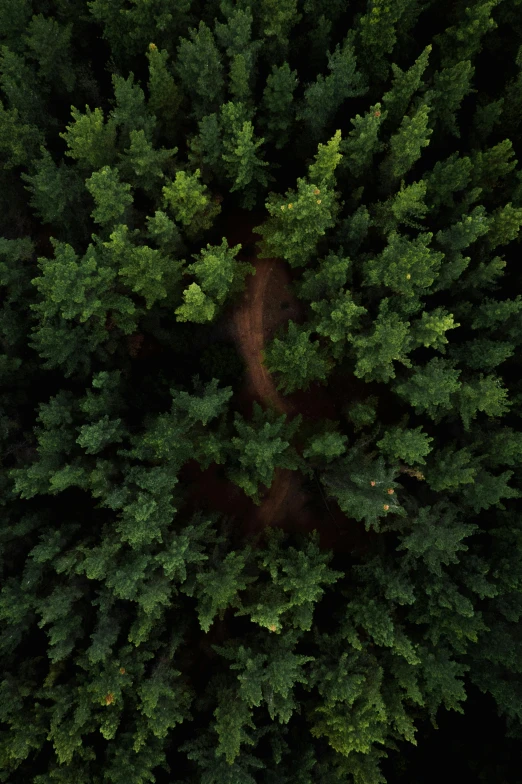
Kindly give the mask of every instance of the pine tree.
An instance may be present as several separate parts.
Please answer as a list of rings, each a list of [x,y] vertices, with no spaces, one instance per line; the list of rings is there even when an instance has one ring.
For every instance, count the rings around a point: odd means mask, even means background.
[[[471,181],[473,165],[469,157],[460,158],[456,151],[443,161],[438,161],[430,172],[423,176],[427,184],[427,203],[431,213],[435,214],[444,206],[455,208],[453,193],[465,190]]]
[[[258,156],[257,149],[265,142],[264,138],[255,139],[253,122],[244,119],[245,115],[243,105],[229,102],[222,106],[221,113],[221,123],[223,130],[223,151],[222,158],[225,163],[227,177],[232,183],[231,192],[238,190],[243,192],[242,205],[243,209],[252,209],[256,202],[256,196],[260,185],[264,188],[272,177],[262,170],[270,164]]]
[[[200,253],[193,256],[195,262],[187,266],[183,274],[193,274],[198,283],[192,283],[184,293],[185,304],[176,311],[179,321],[192,320],[202,322],[212,319],[228,298],[234,298],[243,291],[245,277],[249,274],[255,274],[255,268],[251,265],[244,262],[238,262],[235,258],[242,245],[229,248],[227,241],[224,237],[220,246],[212,246],[208,244]]]
[[[381,113],[381,103],[375,103],[364,116],[358,115],[350,120],[354,127],[340,144],[340,151],[344,156],[340,168],[347,167],[351,177],[357,178],[370,168],[374,155],[382,151],[384,144],[378,140],[381,123],[387,118],[387,112]]]
[[[434,40],[441,49],[441,62],[444,69],[450,68],[454,64],[462,60],[474,58],[482,49],[482,38],[490,30],[496,29],[497,25],[491,14],[492,10],[498,5],[501,0],[487,0],[476,4],[472,7],[462,7],[458,9],[459,14],[457,24],[447,28],[444,33],[434,36]]]
[[[175,179],[168,181],[166,185],[162,187],[163,199],[163,207],[169,208],[177,222],[181,223],[188,238],[192,239],[203,231],[210,229],[215,219],[222,212],[219,204],[211,200],[207,186],[200,181],[201,173],[198,168],[193,173],[182,170],[177,171]]]
[[[225,92],[224,70],[222,60],[212,32],[202,19],[197,29],[193,27],[190,32],[190,39],[182,38],[177,48],[177,55],[175,67],[186,97],[191,97],[191,114],[198,120],[215,111],[223,104]]]
[[[229,478],[259,505],[260,501],[259,485],[262,484],[269,488],[273,480],[274,472],[277,467],[296,470],[300,463],[295,448],[290,445],[291,440],[300,426],[302,417],[297,415],[291,423],[286,423],[286,415],[276,416],[272,411],[265,411],[254,401],[252,422],[247,422],[236,412],[234,419],[234,426],[238,434],[231,439],[231,453],[232,465],[229,471]]]
[[[350,518],[363,522],[367,531],[372,526],[376,531],[380,531],[381,519],[391,514],[406,514],[394,494],[399,487],[394,478],[398,473],[398,468],[387,466],[382,456],[375,457],[375,453],[368,453],[365,449],[365,439],[359,439],[348,451],[346,455],[335,460],[320,474],[320,480],[326,489],[328,495],[334,498],[343,512]]]
[[[262,130],[264,137],[278,149],[282,148],[289,142],[291,130],[295,121],[296,110],[294,100],[294,92],[299,84],[296,70],[292,71],[286,61],[280,66],[272,65],[271,73],[268,75],[264,89],[258,121]]]
[[[287,260],[291,266],[304,266],[309,260],[314,251],[320,237],[325,234],[326,230],[334,225],[339,208],[337,203],[338,193],[332,190],[335,182],[334,172],[342,156],[338,151],[342,134],[338,131],[326,145],[319,144],[314,163],[309,166],[307,179],[297,178],[297,194],[291,188],[286,198],[271,193],[265,205],[271,217],[263,225],[254,227],[254,231],[259,232],[263,238],[258,258],[280,257]]]
[[[138,131],[134,130],[130,131],[130,147],[120,154],[120,161],[118,168],[123,177],[135,188],[140,187],[149,192],[156,192],[158,180],[165,180],[164,168],[178,152],[178,148],[166,149],[154,149],[152,144],[146,138],[145,133],[142,129]]]
[[[77,172],[73,167],[65,165],[63,159],[56,165],[49,151],[43,145],[40,147],[41,157],[33,160],[32,171],[30,175],[24,172],[20,174],[21,179],[28,184],[25,188],[31,195],[30,204],[42,222],[61,226],[68,224],[70,211],[78,211],[76,222],[80,218],[82,197],[84,190],[84,182]]]
[[[396,33],[395,26],[400,26],[402,16],[414,16],[408,20],[410,26],[420,10],[418,0],[402,0],[393,4],[386,3],[385,0],[373,0],[371,7],[368,12],[359,16],[358,23],[358,35],[365,68],[371,75],[373,80],[383,81],[387,78],[389,69],[386,56],[393,51],[396,41]]]
[[[433,81],[434,87],[426,92],[423,99],[431,106],[430,120],[432,127],[438,122],[443,129],[460,139],[460,131],[456,122],[456,113],[460,107],[463,100],[469,93],[476,92],[470,86],[475,70],[470,60],[463,60],[452,66],[448,66],[434,74]]]
[[[453,409],[453,396],[461,387],[460,375],[462,371],[455,368],[455,363],[442,357],[434,357],[424,367],[411,365],[413,371],[409,378],[395,382],[393,388],[396,393],[413,407],[416,413],[426,413],[436,424],[444,414]]]
[[[30,56],[38,62],[38,78],[47,85],[51,85],[60,92],[73,92],[76,82],[76,78],[71,59],[71,49],[72,23],[63,26],[53,18],[46,18],[42,13],[33,16],[27,27],[27,34],[23,36],[23,40],[30,52]]]
[[[93,111],[86,105],[86,113],[82,114],[73,106],[71,112],[74,123],[66,126],[67,132],[58,134],[67,142],[68,150],[64,154],[76,160],[81,168],[90,172],[101,169],[105,165],[111,166],[115,163],[116,155],[116,142],[117,124],[114,115],[110,115],[106,125],[102,110],[98,108]]]
[[[324,381],[332,366],[319,342],[310,340],[311,328],[301,328],[290,319],[286,334],[281,337],[276,337],[263,349],[264,361],[269,372],[279,374],[277,389],[283,389],[285,394],[291,393],[298,389],[307,390],[313,381]]]
[[[411,349],[411,340],[409,322],[403,321],[397,313],[390,311],[389,300],[384,298],[380,303],[378,316],[373,322],[371,331],[364,331],[354,336],[351,341],[356,358],[354,375],[367,381],[373,380],[384,382],[396,376],[393,361],[398,361],[407,367],[413,367],[407,355]]]
[[[95,222],[110,228],[117,223],[127,224],[129,216],[129,208],[133,203],[133,198],[130,192],[132,187],[127,183],[121,182],[117,171],[109,166],[104,166],[85,181],[85,186],[94,199],[95,207],[91,215]]]
[[[449,329],[454,329],[462,325],[455,323],[453,315],[444,308],[440,307],[430,312],[424,310],[421,315],[421,318],[411,323],[411,334],[414,345],[434,348],[444,354],[446,353],[446,346],[449,342],[446,333]]]
[[[252,41],[252,27],[254,19],[250,8],[232,8],[226,3],[221,3],[221,9],[226,18],[226,24],[216,22],[215,29],[215,34],[221,48],[225,50],[230,63],[229,70],[229,92],[233,101],[244,103],[249,109],[253,107],[253,98],[252,93],[257,57],[263,45],[261,41]]]
[[[180,112],[182,101],[181,91],[167,67],[167,61],[170,53],[165,49],[159,50],[155,43],[150,43],[146,54],[148,60],[149,80],[147,84],[148,92],[147,106],[151,114],[157,118],[161,134],[170,140],[178,138],[178,126],[180,122]]]
[[[434,439],[426,434],[421,427],[413,428],[405,428],[397,426],[386,430],[382,439],[375,444],[385,456],[401,460],[408,465],[424,465],[426,462],[425,458],[431,450],[430,444]]]
[[[382,192],[389,192],[395,183],[401,179],[421,156],[422,148],[428,146],[433,130],[428,125],[431,108],[429,104],[423,103],[409,115],[404,117],[398,130],[390,139],[390,151],[380,165],[379,170],[382,183],[381,188]]]
[[[412,241],[395,231],[391,231],[387,238],[388,245],[377,258],[368,260],[364,267],[365,279],[364,286],[385,286],[404,296],[414,298],[417,293],[430,287],[437,278],[437,273],[444,257],[443,253],[432,250],[429,246],[433,236],[430,231],[419,235]]]
[[[422,78],[428,64],[429,57],[433,46],[429,44],[415,61],[413,65],[406,71],[402,71],[395,63],[391,64],[393,76],[391,89],[382,95],[382,101],[386,115],[383,121],[386,127],[396,127],[407,113],[413,97],[423,84]]]
[[[346,99],[364,95],[368,90],[365,79],[357,69],[357,59],[353,43],[354,34],[350,34],[345,37],[341,48],[338,43],[334,51],[328,55],[328,67],[330,74],[325,77],[320,73],[315,82],[307,86],[302,100],[296,112],[296,120],[304,122],[306,132],[316,144],[324,131],[328,132],[337,111]]]

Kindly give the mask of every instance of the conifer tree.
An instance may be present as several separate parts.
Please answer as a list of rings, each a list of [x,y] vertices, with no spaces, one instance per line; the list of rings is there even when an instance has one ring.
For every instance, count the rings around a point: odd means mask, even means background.
[[[364,330],[350,339],[356,358],[354,375],[367,381],[373,380],[385,382],[395,377],[396,373],[393,361],[398,361],[407,367],[413,367],[407,356],[412,346],[409,322],[402,320],[398,314],[390,310],[388,298],[380,301],[378,317],[373,321],[371,331]]]
[[[395,128],[407,113],[411,101],[416,92],[423,86],[422,78],[427,67],[432,47],[429,43],[408,70],[403,71],[394,63],[390,64],[393,73],[392,86],[390,90],[383,94],[382,99],[386,115],[383,119],[385,127]]]
[[[390,148],[387,155],[380,165],[379,170],[382,183],[381,188],[382,192],[389,192],[395,183],[409,171],[412,166],[421,156],[422,148],[428,146],[433,129],[429,127],[429,115],[431,108],[428,103],[422,103],[412,112],[404,117],[398,130],[390,139]]]
[[[396,26],[400,26],[402,16],[411,17],[408,21],[410,26],[420,11],[418,0],[401,0],[393,4],[386,3],[385,0],[374,0],[367,13],[360,15],[358,22],[358,35],[365,68],[376,80],[383,81],[387,78],[389,68],[386,56],[392,52],[396,42]]]
[[[41,157],[33,160],[32,173],[21,172],[20,178],[28,184],[25,188],[31,195],[30,204],[42,222],[62,226],[67,225],[72,211],[78,212],[76,220],[80,218],[82,197],[84,190],[83,181],[74,167],[66,166],[63,159],[56,165],[48,149],[42,145],[40,149]]]
[[[74,122],[67,126],[66,132],[58,134],[67,142],[68,150],[64,153],[77,161],[82,170],[93,171],[114,163],[117,155],[116,144],[117,125],[115,116],[111,114],[105,125],[104,115],[101,109],[95,108],[94,113],[87,105],[85,114],[81,114],[73,105],[71,112]]]
[[[413,371],[409,378],[395,382],[393,386],[395,392],[412,406],[416,413],[426,413],[431,419],[437,423],[443,415],[453,409],[453,395],[461,388],[460,376],[462,371],[455,368],[455,362],[441,357],[433,357],[424,367],[411,365]]]
[[[290,133],[294,123],[296,110],[294,100],[294,92],[299,84],[296,70],[292,71],[286,61],[280,66],[272,65],[272,72],[268,75],[264,89],[258,121],[266,139],[278,149],[283,148],[288,142],[290,138]]]
[[[177,147],[170,149],[154,149],[152,144],[146,138],[145,133],[142,129],[138,131],[134,130],[130,131],[130,146],[121,153],[118,168],[122,175],[134,188],[140,187],[147,191],[152,192],[156,191],[158,180],[165,179],[164,169],[178,151]]]
[[[166,63],[170,55],[166,49],[159,50],[155,43],[150,43],[146,52],[148,62],[149,78],[147,85],[148,91],[148,97],[147,106],[151,114],[157,118],[161,134],[170,140],[178,138],[178,127],[180,123],[180,112],[182,101],[181,91],[169,70]]]
[[[223,63],[212,32],[202,19],[198,27],[190,29],[190,39],[182,38],[177,48],[177,55],[175,65],[177,75],[181,81],[181,85],[186,97],[191,97],[191,114],[198,120],[219,109],[223,102],[225,94],[225,83]]]
[[[229,3],[222,2],[220,8],[226,19],[226,24],[216,22],[215,29],[215,35],[220,45],[226,52],[229,62],[229,85],[228,89],[233,101],[241,102],[252,109],[253,103],[252,93],[257,57],[263,45],[261,41],[252,41],[252,27],[254,19],[251,8],[232,8]]]
[[[430,120],[432,127],[437,122],[449,133],[460,139],[460,132],[456,120],[456,114],[464,98],[471,92],[477,92],[470,87],[475,70],[470,60],[463,60],[452,66],[448,66],[434,74],[433,81],[433,89],[429,89],[424,95],[423,100],[429,103],[431,109]]]
[[[262,484],[269,488],[273,480],[274,472],[277,467],[296,470],[301,463],[294,448],[289,443],[300,426],[302,417],[297,415],[291,423],[286,423],[286,415],[277,416],[271,410],[265,411],[254,401],[252,422],[247,422],[236,412],[234,419],[234,426],[238,434],[231,439],[231,455],[233,463],[229,473],[230,479],[258,504],[260,504],[259,485]]]
[[[338,152],[342,134],[338,131],[326,145],[319,144],[314,163],[309,166],[307,179],[297,178],[297,193],[291,188],[286,198],[271,193],[265,205],[271,217],[262,225],[253,228],[263,236],[259,258],[281,257],[287,260],[291,266],[305,266],[314,251],[319,238],[334,224],[339,207],[337,203],[338,194],[332,189],[335,183],[334,171],[343,156]]]
[[[341,169],[346,166],[352,178],[357,178],[370,168],[374,155],[384,149],[384,145],[378,138],[381,123],[388,117],[386,111],[381,115],[381,103],[375,103],[364,116],[358,115],[350,120],[354,128],[341,143],[340,151],[344,156],[340,165]]]
[[[166,185],[162,187],[163,199],[163,206],[169,209],[178,223],[182,224],[187,237],[191,239],[211,227],[215,219],[221,212],[220,205],[212,201],[207,186],[200,181],[201,171],[197,169],[192,173],[180,169],[177,173],[174,180],[168,181]]]
[[[493,10],[501,0],[487,0],[476,4],[472,7],[461,8],[464,12],[456,24],[449,27],[441,34],[434,36],[434,40],[441,49],[441,61],[443,69],[449,68],[460,60],[472,59],[481,51],[483,43],[482,39],[488,31],[496,29],[497,25],[491,15]]]
[[[394,492],[399,487],[394,478],[398,473],[398,468],[387,466],[382,456],[375,457],[375,453],[367,453],[364,439],[359,439],[348,451],[346,455],[335,460],[319,474],[321,482],[325,487],[329,496],[333,497],[347,516],[363,522],[367,531],[372,526],[376,531],[380,530],[381,520],[391,514],[406,515]]]
[[[385,286],[406,296],[413,297],[421,290],[429,288],[435,280],[444,256],[442,252],[433,251],[429,246],[433,236],[430,231],[419,235],[412,241],[395,231],[391,231],[387,238],[388,244],[379,257],[367,261],[364,268],[366,286]]]
[[[256,196],[260,185],[264,188],[272,177],[262,170],[270,164],[266,161],[261,159],[257,152],[258,148],[263,144],[265,138],[255,139],[253,122],[244,119],[244,110],[242,105],[229,102],[222,106],[221,115],[221,121],[224,135],[222,159],[225,163],[227,177],[232,183],[231,192],[238,190],[243,193],[242,206],[246,209],[252,209],[256,202]]]
[[[405,187],[402,179],[400,190],[384,202],[372,205],[373,213],[373,224],[379,227],[385,236],[396,230],[401,223],[411,228],[424,229],[423,225],[417,222],[416,218],[424,219],[428,209],[424,202],[427,189],[427,184],[424,179]]]
[[[346,99],[364,95],[368,89],[365,79],[357,69],[357,58],[353,43],[354,35],[350,33],[346,36],[341,47],[337,44],[334,51],[328,55],[328,67],[330,74],[326,77],[320,74],[315,82],[306,87],[304,95],[296,114],[296,120],[304,122],[306,130],[313,142],[317,142],[324,131],[328,131],[337,111]]]
[[[276,337],[268,344],[263,352],[267,369],[271,373],[277,373],[280,377],[276,388],[284,390],[285,394],[291,393],[298,389],[307,390],[312,382],[317,381],[325,382],[326,377],[332,366],[319,342],[310,340],[311,329],[301,328],[290,319],[286,334],[281,337]]]
[[[185,304],[176,310],[180,321],[193,320],[200,323],[211,320],[227,299],[235,297],[244,290],[244,282],[246,275],[255,273],[255,268],[251,265],[244,262],[238,262],[235,258],[242,245],[230,248],[225,237],[220,246],[212,246],[208,244],[200,253],[193,256],[195,262],[187,266],[183,274],[193,274],[197,282],[190,285],[184,292]]]

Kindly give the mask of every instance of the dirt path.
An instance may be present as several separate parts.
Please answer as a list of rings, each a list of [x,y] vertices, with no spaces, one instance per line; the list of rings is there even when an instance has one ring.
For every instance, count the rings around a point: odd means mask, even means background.
[[[248,276],[246,289],[243,300],[236,310],[233,315],[233,326],[235,341],[247,367],[248,384],[254,397],[266,406],[270,405],[280,413],[290,413],[290,407],[277,390],[273,379],[262,362],[261,352],[265,343],[265,329],[274,328],[275,324],[268,325],[264,319],[265,297],[270,276],[274,274],[274,268],[278,268],[281,262],[273,259],[263,259],[252,262],[256,269],[256,274]]]
[[[252,230],[266,219],[265,211],[251,212],[235,210],[227,212],[215,241],[225,236],[230,246],[243,245],[236,258],[254,265],[257,274],[247,276],[245,290],[238,303],[225,314],[222,328],[227,336],[234,341],[246,365],[243,384],[236,392],[235,407],[247,420],[251,417],[253,400],[259,402],[263,408],[271,407],[279,414],[285,413],[290,421],[299,412],[307,422],[329,419],[338,422],[347,395],[352,393],[343,379],[339,390],[331,382],[327,387],[314,382],[307,391],[298,391],[287,397],[278,392],[273,378],[262,362],[262,350],[280,325],[291,319],[297,324],[305,322],[306,310],[291,290],[292,270],[284,261],[277,259],[258,259],[256,244],[262,238]],[[354,521],[349,523],[335,501],[325,498],[317,481],[310,484],[300,472],[281,468],[275,470],[273,480],[258,506],[227,478],[223,467],[213,464],[203,472],[196,460],[185,466],[184,480],[192,485],[191,502],[197,510],[201,505],[220,512],[236,521],[236,534],[239,542],[250,541],[254,547],[261,546],[262,532],[268,526],[277,526],[292,534],[305,534],[318,530],[321,549],[348,554],[366,549],[372,535],[365,532],[364,527]]]

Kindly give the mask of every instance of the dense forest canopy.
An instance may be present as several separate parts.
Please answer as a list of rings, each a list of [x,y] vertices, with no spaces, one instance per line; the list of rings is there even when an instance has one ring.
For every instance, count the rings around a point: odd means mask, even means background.
[[[420,784],[440,763],[467,782],[520,784],[522,765],[522,405],[522,276],[520,266],[522,211],[522,0],[0,0],[0,760],[0,782],[18,784]]]

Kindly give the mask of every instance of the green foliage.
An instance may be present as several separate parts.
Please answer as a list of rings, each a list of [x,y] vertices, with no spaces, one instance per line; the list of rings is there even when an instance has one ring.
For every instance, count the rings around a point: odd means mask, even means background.
[[[182,38],[178,46],[175,67],[178,76],[185,96],[191,98],[192,106],[192,113],[196,119],[200,120],[211,112],[216,111],[223,102],[225,87],[224,70],[220,54],[215,42],[214,35],[204,21],[200,19],[198,27],[190,29],[190,39]]]
[[[459,157],[459,153],[455,152],[443,161],[438,161],[430,172],[424,178],[427,183],[427,201],[430,211],[436,212],[443,206],[454,207],[455,203],[452,194],[465,189],[471,181],[473,165],[469,157]]]
[[[288,261],[291,266],[303,266],[308,262],[314,251],[320,237],[326,233],[326,229],[334,225],[339,206],[337,202],[338,194],[333,190],[334,182],[334,171],[343,156],[338,152],[341,141],[341,134],[338,130],[326,145],[320,144],[313,163],[309,166],[307,179],[297,178],[297,193],[291,188],[286,197],[270,194],[265,205],[271,217],[262,225],[254,227],[254,231],[259,232],[263,238],[258,258],[268,258],[279,257]]]
[[[394,382],[394,391],[414,408],[416,413],[426,412],[433,421],[438,422],[441,416],[453,408],[454,394],[459,391],[462,385],[459,379],[461,371],[455,368],[453,361],[439,357],[434,357],[423,367],[415,365],[411,366],[413,371],[410,377],[403,381]]]
[[[380,165],[379,170],[382,183],[382,190],[389,191],[393,185],[403,177],[420,157],[423,148],[429,145],[433,129],[428,125],[431,108],[428,103],[421,103],[410,115],[405,115],[397,132],[391,136],[389,144],[389,152]]]
[[[262,579],[250,586],[242,596],[236,616],[248,615],[253,623],[278,634],[291,628],[307,631],[311,629],[314,607],[325,593],[325,586],[334,584],[344,574],[327,567],[331,556],[322,552],[319,547],[316,533],[299,549],[284,546],[284,532],[277,528],[268,530],[266,548],[258,555],[257,562],[260,576],[270,577],[269,583]]]
[[[444,354],[446,353],[446,346],[449,342],[446,336],[446,331],[459,327],[461,323],[455,323],[453,315],[447,311],[442,306],[430,312],[425,310],[421,313],[421,318],[413,322],[411,332],[412,338],[416,346],[421,346],[434,348]]]
[[[482,38],[490,30],[494,30],[497,26],[496,22],[491,17],[491,11],[499,4],[500,0],[485,0],[485,2],[480,2],[471,7],[463,8],[465,18],[461,18],[458,24],[447,28],[442,34],[434,36],[434,41],[440,46],[442,65],[444,69],[448,69],[452,63],[475,57],[482,49]]]
[[[131,185],[121,182],[117,171],[109,166],[105,166],[91,176],[85,183],[86,187],[93,197],[96,206],[91,215],[96,223],[110,226],[118,222],[125,223],[128,216],[128,207],[134,202],[131,193]]]
[[[232,182],[231,192],[238,190],[244,192],[242,206],[246,209],[252,209],[256,202],[256,193],[259,185],[264,187],[268,184],[270,176],[264,172],[263,168],[269,165],[267,161],[262,160],[258,157],[257,150],[264,142],[264,138],[255,140],[254,127],[251,121],[243,119],[244,114],[243,105],[229,102],[222,106],[221,113],[221,121],[225,136],[223,142],[223,151],[222,158],[226,165],[227,176]]]
[[[508,398],[508,390],[502,386],[500,377],[493,375],[486,375],[480,373],[478,378],[461,384],[456,395],[456,405],[460,413],[465,431],[469,430],[471,420],[475,418],[478,411],[484,412],[489,416],[501,416],[509,410],[511,403]]]
[[[97,107],[93,112],[86,104],[86,113],[82,115],[76,107],[72,106],[71,111],[74,123],[66,126],[66,132],[58,134],[67,142],[68,149],[65,154],[77,161],[79,166],[88,171],[98,170],[105,166],[110,166],[115,162],[116,154],[116,145],[117,123],[114,114],[110,116],[106,124],[105,123],[103,111]]]
[[[216,311],[216,304],[203,291],[197,283],[192,283],[183,292],[183,304],[175,310],[177,320],[181,322],[188,321],[198,323],[205,323],[214,319]]]
[[[303,457],[315,463],[329,462],[333,459],[339,457],[345,452],[347,436],[343,435],[336,431],[327,431],[311,437],[308,442],[308,446],[303,451]]]
[[[292,71],[286,61],[280,66],[273,64],[271,72],[268,76],[264,87],[259,120],[264,135],[277,149],[281,149],[288,143],[295,118],[294,92],[299,84],[296,71]]]
[[[411,339],[409,322],[402,320],[398,314],[390,311],[388,299],[383,299],[380,304],[378,316],[373,322],[371,331],[364,331],[356,335],[350,340],[356,356],[356,363],[354,375],[365,380],[387,381],[396,376],[393,362],[398,361],[407,367],[413,367],[407,355],[411,349]]]
[[[244,591],[250,583],[254,582],[256,578],[244,575],[247,554],[241,554],[231,551],[219,565],[213,569],[202,570],[197,574],[195,587],[191,589],[189,595],[195,593],[198,603],[198,616],[201,629],[207,633],[217,614],[222,612],[230,606],[237,604],[238,591]],[[188,589],[182,589],[185,593]]]
[[[30,56],[38,62],[38,76],[44,83],[56,85],[64,91],[72,92],[75,86],[76,78],[71,61],[71,52],[72,22],[64,26],[52,18],[46,18],[42,14],[34,15],[27,26],[28,34],[22,37],[30,52]]]
[[[386,113],[386,124],[395,128],[406,114],[413,96],[418,91],[422,84],[422,78],[428,64],[429,56],[433,48],[430,43],[423,51],[408,70],[403,71],[394,63],[390,64],[393,73],[392,86],[390,90],[383,94],[382,100]]]
[[[375,396],[371,396],[366,399],[349,404],[346,408],[346,412],[349,419],[355,427],[356,431],[364,427],[367,427],[373,424],[377,416],[376,407],[378,403],[378,398]]]
[[[487,236],[487,241],[488,249],[492,250],[501,245],[507,245],[512,241],[518,239],[520,227],[522,224],[522,208],[514,208],[510,202],[505,205],[496,209],[490,219]]]
[[[474,92],[470,85],[475,70],[470,60],[462,60],[453,66],[445,68],[441,71],[436,72],[433,79],[433,89],[426,92],[424,97],[429,103],[431,107],[430,119],[432,124],[438,121],[445,130],[460,139],[460,132],[456,120],[456,113],[460,107],[463,100],[470,92]]]
[[[375,444],[384,455],[390,457],[404,461],[407,465],[415,465],[419,464],[424,465],[426,462],[425,457],[432,450],[430,445],[434,439],[426,434],[421,427],[413,428],[393,427],[386,430],[384,437]]]
[[[364,440],[360,439],[348,450],[346,455],[333,462],[321,473],[320,478],[329,496],[334,497],[341,509],[349,518],[364,522],[366,530],[372,527],[379,532],[382,519],[394,514],[405,515],[406,513],[398,501],[395,492],[399,486],[395,480],[398,472],[398,468],[386,466],[383,456],[375,457],[375,453],[368,453],[364,448]]]
[[[372,222],[381,229],[383,234],[387,235],[396,229],[402,223],[409,227],[423,229],[422,225],[416,222],[413,218],[424,218],[428,210],[424,202],[427,189],[426,181],[422,180],[405,187],[402,179],[400,189],[384,203],[380,202],[373,206],[375,216]]]
[[[239,102],[244,102],[250,106],[252,105],[252,96],[254,69],[259,51],[262,47],[262,41],[252,42],[252,32],[253,16],[250,8],[232,8],[226,3],[221,3],[221,9],[227,20],[227,24],[215,23],[215,33],[221,47],[225,50],[230,62],[229,73],[229,91],[233,99]]]
[[[119,224],[110,235],[108,242],[101,243],[95,238],[98,248],[102,248],[101,253],[118,272],[118,275],[132,291],[145,298],[147,311],[151,309],[156,301],[164,299],[176,289],[181,276],[180,264],[174,262],[159,250],[153,249],[145,245],[133,245],[129,237],[129,228],[124,224]],[[138,230],[134,230],[134,235],[138,234]]]
[[[243,262],[238,262],[235,258],[242,245],[230,248],[224,237],[220,246],[213,246],[209,245],[193,256],[195,263],[188,265],[184,273],[194,275],[198,282],[190,285],[184,292],[184,303],[176,312],[179,321],[195,321],[202,323],[212,319],[228,298],[236,297],[244,288],[246,275],[255,273],[255,268],[250,264]]]
[[[462,712],[470,682],[492,697],[513,738],[521,740],[522,530],[520,522],[522,297],[517,256],[522,220],[522,173],[519,169],[522,55],[521,0],[434,4],[429,0],[374,1],[355,9],[342,0],[212,0],[58,0],[54,3],[5,0],[0,6],[0,499],[0,781],[11,784],[144,784],[178,776],[189,784],[385,784],[380,761],[417,737],[418,722],[447,710]],[[243,366],[252,335],[239,334],[236,308],[249,307],[245,276],[254,273],[252,224],[260,256],[278,263],[276,289],[250,303],[266,366],[256,368],[287,393],[290,418],[256,403],[258,373]],[[482,778],[508,782],[503,766],[481,765]]]
[[[154,149],[152,144],[146,138],[145,131],[142,129],[130,131],[130,147],[120,154],[120,162],[118,166],[124,177],[135,187],[140,187],[149,192],[156,190],[157,181],[165,178],[163,170],[167,163],[178,152],[178,148],[166,149]]]
[[[315,381],[325,381],[331,366],[319,342],[310,340],[311,329],[301,328],[290,319],[286,334],[281,338],[276,337],[266,347],[264,351],[266,365],[269,372],[281,374],[277,388],[282,389],[288,394],[298,389],[308,389],[311,383]]]
[[[413,241],[393,230],[387,237],[388,245],[376,259],[369,259],[365,266],[365,285],[370,286],[383,285],[404,296],[414,297],[418,291],[429,288],[436,279],[438,271],[444,258],[444,253],[431,250],[429,246],[433,236],[432,232],[427,232],[416,237]]]
[[[374,0],[369,10],[359,18],[359,27],[358,32],[366,66],[374,78],[381,81],[387,78],[389,68],[386,56],[391,53],[396,42],[396,33],[395,26],[399,23],[403,14],[407,15],[410,9],[418,13],[418,0],[401,0],[392,4],[382,0]]]
[[[230,480],[238,485],[258,505],[260,504],[259,485],[271,486],[276,468],[285,468],[296,471],[300,464],[295,448],[289,443],[301,425],[301,416],[295,417],[291,423],[286,423],[286,415],[277,416],[273,411],[265,411],[254,401],[252,421],[247,421],[236,412],[234,419],[234,426],[238,435],[232,438],[230,450],[232,463],[229,473]]]
[[[168,69],[167,64],[169,54],[166,49],[159,50],[155,44],[150,43],[146,55],[148,60],[149,78],[147,85],[149,95],[147,105],[149,112],[158,119],[163,134],[169,138],[176,137],[176,126],[179,122],[179,113],[182,101],[181,91]]]
[[[365,78],[357,69],[357,58],[353,43],[354,36],[350,33],[345,37],[341,46],[337,44],[334,51],[328,54],[328,68],[330,72],[329,76],[318,75],[316,81],[306,87],[305,92],[296,113],[296,119],[303,122],[307,132],[313,141],[317,142],[322,132],[330,127],[337,111],[346,99],[364,95],[368,90]]]
[[[163,198],[163,206],[169,208],[177,222],[182,224],[188,237],[192,238],[211,227],[215,219],[221,212],[220,205],[211,201],[208,189],[200,180],[201,171],[197,169],[192,174],[182,170],[178,171],[174,180],[169,182],[162,188]]]
[[[350,175],[354,178],[359,177],[370,168],[374,155],[382,151],[384,144],[378,140],[381,123],[387,118],[387,112],[381,113],[381,103],[375,103],[364,116],[358,115],[350,120],[354,127],[341,143],[340,150],[344,156],[341,166],[348,168]]]
[[[83,181],[72,167],[66,166],[62,159],[57,166],[49,152],[42,144],[40,150],[42,157],[33,161],[33,171],[31,175],[24,173],[20,175],[22,180],[28,184],[25,188],[31,195],[29,203],[43,223],[59,225],[66,222],[69,212],[75,203],[77,207],[84,189]]]

